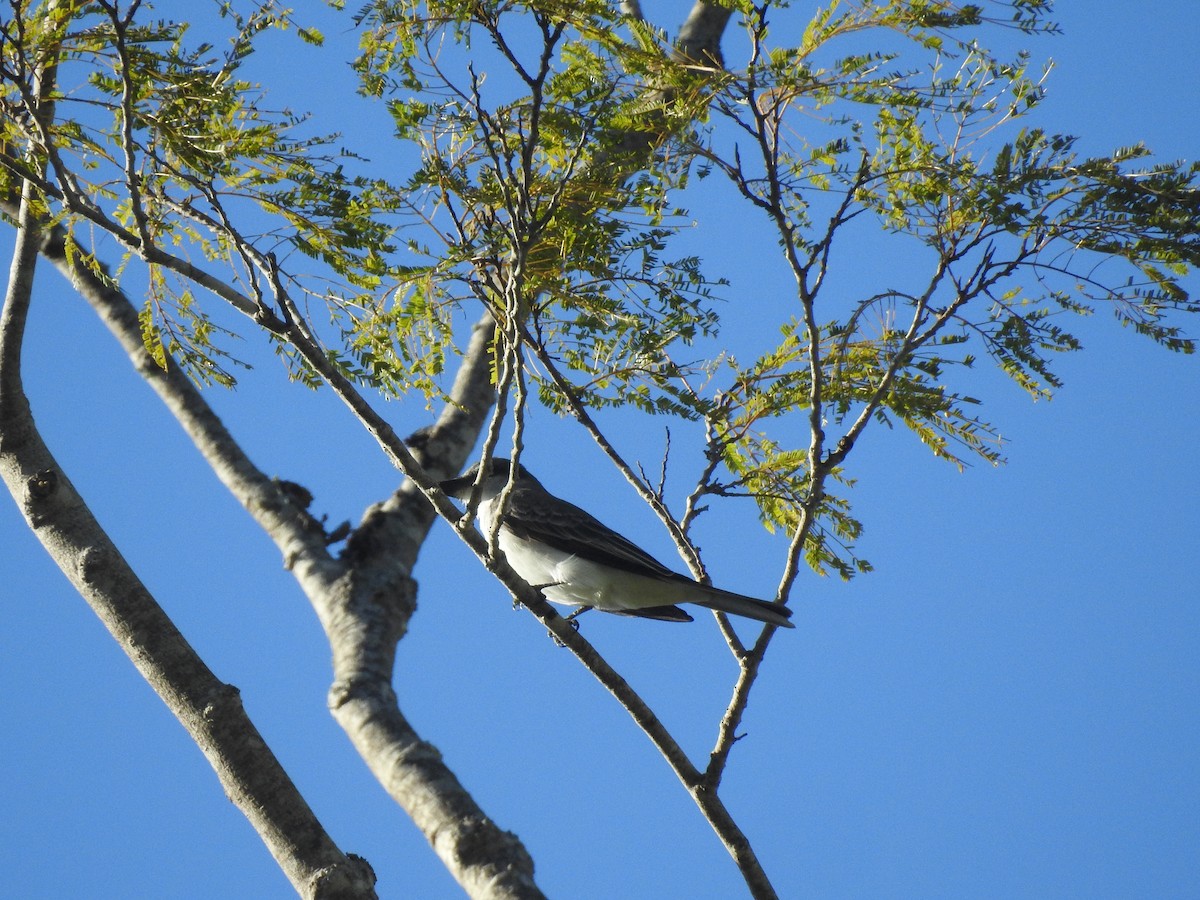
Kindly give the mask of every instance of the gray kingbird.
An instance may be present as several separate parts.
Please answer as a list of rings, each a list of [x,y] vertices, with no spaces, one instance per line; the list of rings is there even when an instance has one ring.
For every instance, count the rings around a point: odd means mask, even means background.
[[[768,602],[711,587],[672,571],[627,539],[606,526],[584,510],[551,494],[524,467],[519,464],[496,541],[511,566],[527,583],[541,590],[546,599],[554,603],[599,609],[606,612],[668,621],[691,622],[692,617],[674,604],[691,603],[782,627],[795,627],[788,619],[792,611],[780,603]],[[479,520],[485,537],[491,532],[502,492],[510,477],[511,465],[508,459],[493,458],[488,476],[482,481]],[[440,483],[446,495],[461,500],[469,500],[480,468],[478,463],[464,475]]]

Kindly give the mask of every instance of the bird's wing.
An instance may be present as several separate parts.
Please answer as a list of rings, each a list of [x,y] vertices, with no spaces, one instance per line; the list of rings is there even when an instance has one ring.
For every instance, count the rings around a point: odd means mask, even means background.
[[[536,541],[586,560],[645,577],[688,584],[695,593],[686,600],[714,609],[770,623],[780,627],[794,627],[788,620],[792,611],[779,603],[764,601],[701,584],[666,567],[632,542],[606,526],[586,511],[551,495],[539,485],[518,486],[511,495],[504,526],[520,539]],[[675,606],[663,605],[652,607],[603,608],[607,612],[673,621],[692,621],[690,615]]]
[[[512,492],[504,524],[519,538],[537,541],[587,560],[648,577],[672,579],[682,578],[679,574],[666,567],[629,540],[606,526],[584,510],[545,492],[527,489]]]

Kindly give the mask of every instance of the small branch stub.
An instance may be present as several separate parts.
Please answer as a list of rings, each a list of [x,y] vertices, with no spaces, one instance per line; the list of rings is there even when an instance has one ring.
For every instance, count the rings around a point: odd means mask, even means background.
[[[48,499],[57,489],[59,477],[57,471],[53,469],[45,469],[31,476],[26,482],[27,500],[33,503],[41,503]]]

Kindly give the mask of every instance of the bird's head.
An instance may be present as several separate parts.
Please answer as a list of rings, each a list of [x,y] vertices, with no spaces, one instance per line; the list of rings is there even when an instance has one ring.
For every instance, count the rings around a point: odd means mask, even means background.
[[[490,462],[487,475],[482,482],[482,500],[487,501],[499,494],[509,480],[512,467],[510,460],[503,458],[492,458]],[[476,463],[461,476],[441,482],[440,487],[450,497],[461,500],[468,500],[479,475],[481,463]],[[523,466],[517,465],[516,484],[526,480],[535,481]]]

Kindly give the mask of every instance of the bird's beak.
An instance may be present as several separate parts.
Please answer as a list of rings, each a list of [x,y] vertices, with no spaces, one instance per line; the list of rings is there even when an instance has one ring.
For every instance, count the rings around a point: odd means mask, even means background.
[[[467,499],[474,484],[474,478],[469,476],[460,476],[455,478],[446,480],[439,483],[439,487],[449,496],[458,499]]]

